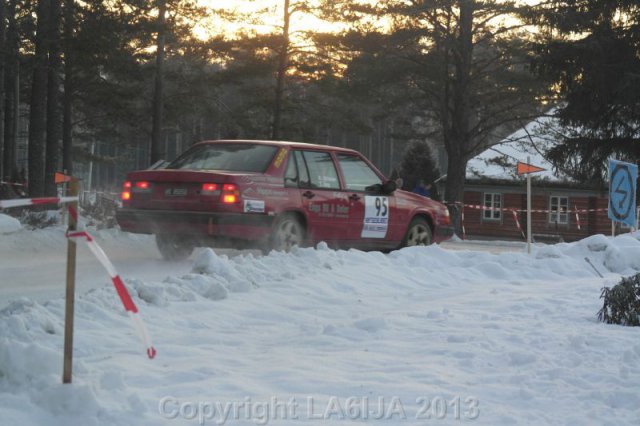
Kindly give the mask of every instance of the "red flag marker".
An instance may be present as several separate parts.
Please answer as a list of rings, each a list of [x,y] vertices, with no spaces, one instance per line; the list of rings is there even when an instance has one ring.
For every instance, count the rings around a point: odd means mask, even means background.
[[[64,174],[62,173],[56,172],[55,175],[55,183],[58,184],[62,183],[69,182],[72,180],[72,177]]]
[[[518,162],[517,165],[517,174],[520,175],[545,171],[546,169],[529,164],[528,163]]]

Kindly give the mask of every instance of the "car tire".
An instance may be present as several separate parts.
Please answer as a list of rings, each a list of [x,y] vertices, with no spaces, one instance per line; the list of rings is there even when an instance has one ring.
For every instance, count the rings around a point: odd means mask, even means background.
[[[427,220],[421,217],[416,217],[411,221],[409,225],[401,246],[403,247],[422,246],[427,246],[432,244],[433,240],[431,227],[427,221]]]
[[[156,244],[159,251],[163,258],[163,259],[171,261],[178,261],[183,260],[190,256],[194,248],[193,244],[186,239],[178,236],[165,234],[156,234]]]
[[[288,252],[295,246],[303,246],[305,240],[306,234],[305,228],[297,217],[291,214],[285,214],[278,216],[273,226],[271,235],[269,239],[268,248],[270,250],[283,251]]]

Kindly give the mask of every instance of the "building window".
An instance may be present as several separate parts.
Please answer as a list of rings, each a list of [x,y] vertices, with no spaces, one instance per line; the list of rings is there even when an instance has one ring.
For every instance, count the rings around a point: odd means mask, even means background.
[[[569,215],[568,212],[568,197],[558,196],[550,196],[550,205],[549,222],[553,224],[568,224]]]
[[[502,198],[500,193],[484,193],[484,201],[483,220],[501,220],[501,211],[502,205],[501,198]]]

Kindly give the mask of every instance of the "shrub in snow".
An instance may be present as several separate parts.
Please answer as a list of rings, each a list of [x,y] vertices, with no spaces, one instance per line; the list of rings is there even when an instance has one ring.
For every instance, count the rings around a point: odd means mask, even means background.
[[[600,297],[604,299],[604,306],[598,313],[598,319],[606,323],[630,326],[640,326],[640,273],[633,276],[624,278],[612,288],[604,287]]]
[[[40,229],[48,227],[57,225],[59,221],[59,211],[37,211],[24,209],[20,218],[20,222],[27,227],[31,229]]]
[[[113,228],[117,225],[116,216],[116,212],[118,205],[118,201],[114,200],[103,194],[93,194],[93,197],[87,197],[82,205],[82,214],[87,220],[87,224],[90,226],[94,226],[98,229],[108,229]]]

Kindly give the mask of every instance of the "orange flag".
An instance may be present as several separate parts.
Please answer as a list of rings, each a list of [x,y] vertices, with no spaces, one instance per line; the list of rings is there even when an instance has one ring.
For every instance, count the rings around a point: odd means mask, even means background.
[[[522,162],[518,162],[517,165],[517,174],[520,175],[545,171],[546,169],[531,165],[531,164],[524,163]]]
[[[72,177],[64,174],[62,173],[56,172],[55,175],[55,183],[58,184],[62,183],[69,182],[72,180]]]

